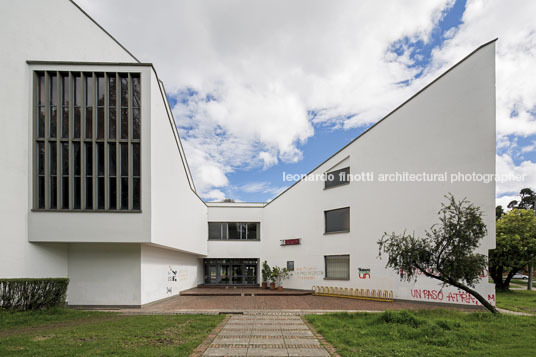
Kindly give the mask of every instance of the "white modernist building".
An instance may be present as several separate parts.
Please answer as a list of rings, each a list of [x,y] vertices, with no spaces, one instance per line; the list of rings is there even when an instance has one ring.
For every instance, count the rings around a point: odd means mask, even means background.
[[[475,300],[423,277],[416,283],[401,282],[397,273],[385,268],[385,261],[379,260],[377,241],[385,232],[413,230],[419,235],[436,221],[439,205],[449,191],[459,198],[466,197],[484,210],[488,233],[479,250],[484,253],[495,247],[494,182],[457,181],[381,181],[378,175],[392,173],[495,173],[495,84],[494,41],[480,47],[311,172],[309,176],[333,172],[334,181],[301,180],[268,203],[205,203],[197,194],[163,86],[151,64],[141,63],[77,6],[67,0],[0,2],[1,62],[0,176],[0,277],[69,277],[68,301],[69,305],[119,305],[138,306],[177,294],[200,284],[231,285],[259,285],[261,262],[288,267],[294,272],[284,286],[303,290],[318,286],[392,290],[396,299],[475,304]],[[339,173],[374,173],[374,181],[338,181]],[[494,287],[484,274],[477,290],[494,302]]]

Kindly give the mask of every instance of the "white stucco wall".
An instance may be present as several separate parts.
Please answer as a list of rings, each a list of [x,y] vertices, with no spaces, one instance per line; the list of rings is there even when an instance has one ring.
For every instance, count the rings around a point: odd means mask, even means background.
[[[194,193],[190,184],[187,163],[182,150],[174,122],[170,118],[167,105],[163,98],[165,94],[152,71],[151,90],[152,103],[151,108],[151,195],[151,242],[156,244],[163,245],[197,254],[206,254],[207,250],[206,235],[207,237],[207,207],[199,197]]]
[[[28,213],[31,206],[31,193],[28,189],[31,178],[29,174],[31,165],[28,161],[29,140],[32,132],[29,119],[31,74],[26,60],[83,61],[110,61],[131,62],[135,60],[69,1],[56,0],[50,1],[30,0],[26,1],[4,1],[0,3],[0,46],[3,50],[1,58],[0,74],[2,81],[0,88],[0,107],[2,107],[2,120],[0,120],[0,165],[2,172],[0,179],[0,224],[2,228],[2,252],[0,262],[0,277],[54,277],[67,275],[67,249],[65,245],[51,244],[32,244],[28,242]]]
[[[239,258],[255,258],[260,259],[263,254],[263,247],[267,245],[265,241],[263,217],[264,210],[262,204],[234,203],[229,204],[213,203],[208,203],[208,222],[260,222],[260,241],[250,241],[246,240],[238,241],[229,240],[219,241],[214,240],[208,241],[208,257],[213,258],[228,258],[232,257]],[[204,239],[208,240],[208,235],[205,235]]]
[[[489,233],[478,251],[485,253],[495,246],[495,222],[494,217],[495,183],[445,182],[378,182],[379,173],[409,172],[414,173],[495,173],[495,100],[494,43],[476,52],[368,132],[324,163],[312,173],[318,174],[345,166],[338,164],[343,161],[349,164],[352,174],[369,171],[374,173],[376,180],[372,182],[352,182],[348,185],[324,190],[324,182],[302,181],[263,208],[261,228],[261,241],[252,249],[251,242],[209,242],[209,257],[259,257],[273,265],[286,266],[286,261],[295,261],[295,271],[292,278],[284,284],[289,287],[307,289],[314,285],[393,290],[396,298],[440,302],[475,303],[457,294],[457,289],[445,288],[441,299],[435,298],[441,288],[436,282],[426,278],[420,278],[417,284],[400,282],[395,272],[385,269],[385,260],[379,260],[377,242],[385,232],[415,231],[418,236],[437,221],[437,212],[447,193],[451,192],[459,199],[465,197],[482,208]],[[350,254],[350,280],[324,280],[324,255]],[[350,232],[324,235],[324,211],[350,206]],[[477,289],[491,299],[494,294],[494,286],[484,277]],[[244,220],[249,213],[229,208],[229,216],[238,221]],[[303,238],[300,246],[280,246],[280,239]],[[209,207],[209,220],[227,215]],[[358,268],[371,269],[370,278],[359,278]]]
[[[157,300],[179,294],[182,291],[197,286],[202,280],[202,270],[201,257],[195,255],[148,245],[141,245],[141,303],[144,304]]]
[[[74,243],[69,245],[69,256],[68,273],[70,280],[68,291],[68,305],[133,305],[137,306],[141,304],[141,244],[95,244]]]

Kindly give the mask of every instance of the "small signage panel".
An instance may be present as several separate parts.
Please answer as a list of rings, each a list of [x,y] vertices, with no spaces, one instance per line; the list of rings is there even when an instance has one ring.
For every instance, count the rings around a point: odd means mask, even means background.
[[[281,244],[281,246],[292,245],[300,245],[301,243],[301,238],[294,238],[292,239],[288,239],[280,240]]]

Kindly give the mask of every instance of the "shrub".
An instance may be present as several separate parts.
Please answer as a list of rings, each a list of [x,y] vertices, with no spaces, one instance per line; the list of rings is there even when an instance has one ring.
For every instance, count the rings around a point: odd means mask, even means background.
[[[69,282],[68,278],[39,278],[33,279],[26,278],[22,279],[0,279],[0,308],[19,310],[33,310],[65,305],[67,287]]]

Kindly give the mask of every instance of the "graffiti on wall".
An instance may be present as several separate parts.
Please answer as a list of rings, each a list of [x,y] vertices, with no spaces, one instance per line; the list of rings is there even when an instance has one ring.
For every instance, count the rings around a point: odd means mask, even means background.
[[[171,282],[176,282],[177,280],[177,271],[179,270],[173,270],[171,266],[169,266],[168,275],[168,281]]]
[[[441,290],[415,289],[411,289],[411,296],[415,299],[429,301],[434,301],[454,303],[462,303],[476,305],[481,305],[479,301],[472,295],[465,291],[458,289],[457,292],[444,292]],[[492,305],[495,301],[495,294],[488,294],[487,299]]]
[[[370,279],[371,275],[371,270],[368,268],[358,268],[358,275],[360,279]]]
[[[296,267],[293,275],[299,280],[314,280],[320,277],[324,276],[324,271],[320,269],[317,268],[319,267],[310,267],[307,266],[303,267]]]

